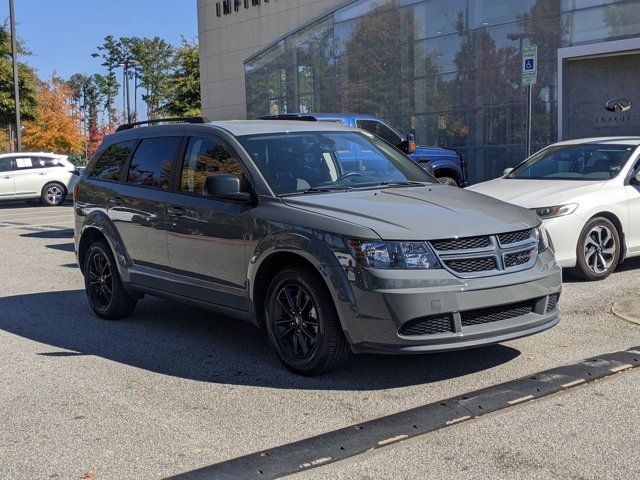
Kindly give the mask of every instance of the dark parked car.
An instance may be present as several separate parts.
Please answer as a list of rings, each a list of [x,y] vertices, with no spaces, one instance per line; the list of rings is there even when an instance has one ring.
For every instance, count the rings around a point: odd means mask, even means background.
[[[416,145],[414,134],[409,134],[405,137],[377,116],[356,114],[314,113],[296,114],[290,114],[272,115],[261,117],[261,119],[274,120],[292,120],[332,122],[359,128],[374,134],[400,149],[414,161],[423,166],[432,173],[442,182],[450,185],[463,187],[468,186],[466,162],[456,151],[440,147]]]
[[[243,122],[187,123],[136,128],[129,124],[106,138],[74,190],[75,246],[90,305],[97,315],[109,320],[129,316],[145,293],[206,307],[263,327],[275,352],[290,369],[303,374],[318,374],[339,366],[352,352],[420,353],[466,348],[500,342],[540,332],[557,324],[561,274],[536,213],[485,196],[444,185],[388,143],[363,130],[322,122],[247,121]]]

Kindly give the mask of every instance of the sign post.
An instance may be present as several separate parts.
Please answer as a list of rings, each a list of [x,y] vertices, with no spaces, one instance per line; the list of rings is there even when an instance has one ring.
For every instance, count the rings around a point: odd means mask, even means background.
[[[537,46],[532,45],[527,47],[522,47],[522,85],[527,87],[527,111],[526,134],[526,155],[528,158],[531,154],[532,112],[532,85],[536,84],[537,82],[538,63]]]

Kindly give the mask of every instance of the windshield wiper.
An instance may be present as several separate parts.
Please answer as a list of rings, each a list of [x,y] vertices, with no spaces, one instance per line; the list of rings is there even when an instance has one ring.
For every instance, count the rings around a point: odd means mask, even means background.
[[[280,197],[304,194],[308,194],[323,193],[337,191],[351,191],[355,189],[350,186],[327,186],[325,187],[311,187],[307,189],[293,192],[284,193],[279,195]]]
[[[422,186],[426,185],[422,182],[414,181],[403,180],[405,181],[397,180],[388,180],[379,183],[378,186]]]

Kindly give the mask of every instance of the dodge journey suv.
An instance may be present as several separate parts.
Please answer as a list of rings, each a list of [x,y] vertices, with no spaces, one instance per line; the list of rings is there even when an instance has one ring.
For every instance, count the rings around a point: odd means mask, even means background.
[[[444,185],[395,148],[372,134],[355,128],[322,122],[256,121],[209,122],[204,119],[185,119],[184,123],[149,126],[125,125],[104,141],[75,188],[75,246],[90,305],[97,315],[110,320],[129,316],[146,293],[206,307],[233,318],[250,321],[264,330],[277,356],[293,371],[310,376],[340,366],[351,352],[412,353],[445,351],[497,343],[541,332],[557,324],[561,275],[539,217],[530,211],[485,196]]]

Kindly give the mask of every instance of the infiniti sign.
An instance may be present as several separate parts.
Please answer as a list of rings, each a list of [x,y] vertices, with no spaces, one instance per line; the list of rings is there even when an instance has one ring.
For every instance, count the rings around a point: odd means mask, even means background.
[[[605,106],[608,111],[614,112],[618,111],[622,112],[626,112],[630,110],[632,106],[631,100],[624,98],[619,98],[617,99],[613,99],[608,101]]]

